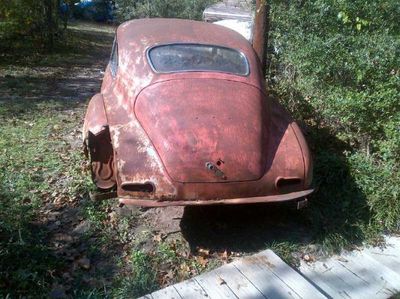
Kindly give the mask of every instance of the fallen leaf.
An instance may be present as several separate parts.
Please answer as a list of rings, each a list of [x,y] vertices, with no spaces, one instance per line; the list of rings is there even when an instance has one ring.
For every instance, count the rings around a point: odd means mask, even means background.
[[[163,276],[162,281],[162,285],[166,284],[167,283],[173,279],[174,277],[174,272],[171,270],[170,270]]]
[[[208,263],[208,259],[205,258],[201,256],[200,256],[196,258],[197,261],[199,265],[200,265],[204,268],[206,267]]]
[[[158,243],[162,241],[162,237],[161,234],[158,234],[153,236],[153,241],[158,242]]]
[[[189,266],[185,263],[184,263],[180,265],[180,269],[184,271],[185,272],[190,273],[191,271]]]
[[[199,248],[198,250],[198,254],[203,257],[208,257],[209,255],[209,250],[207,249]]]

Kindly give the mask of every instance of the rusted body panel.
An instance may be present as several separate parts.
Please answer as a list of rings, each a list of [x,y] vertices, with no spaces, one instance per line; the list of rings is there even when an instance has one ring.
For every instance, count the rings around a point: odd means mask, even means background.
[[[83,131],[83,138],[85,142],[86,155],[90,154],[92,174],[95,184],[102,189],[109,189],[114,187],[116,183],[116,178],[114,166],[114,156],[109,129],[108,128],[108,122],[104,107],[104,102],[101,94],[97,94],[91,99],[86,113]]]
[[[311,161],[308,147],[300,130],[280,105],[267,97],[258,57],[249,43],[237,33],[219,26],[201,22],[168,19],[147,19],[127,22],[120,26],[117,31],[118,53],[118,74],[113,78],[108,65],[100,94],[94,97],[89,105],[84,127],[85,137],[94,136],[92,144],[96,143],[96,132],[109,132],[113,158],[108,159],[111,151],[105,150],[104,157],[98,154],[94,157],[102,165],[108,164],[112,174],[108,179],[95,173],[95,183],[101,188],[115,185],[121,202],[149,206],[264,202],[290,200],[309,194],[313,190],[308,190],[311,182]],[[250,74],[246,76],[204,71],[198,72],[156,73],[151,69],[146,54],[151,46],[171,43],[191,43],[223,46],[238,50],[246,56],[249,64]],[[90,151],[93,161],[93,150]]]
[[[179,182],[198,182],[245,181],[258,180],[265,173],[267,130],[265,101],[262,94],[258,88],[242,83],[225,80],[207,79],[182,79],[154,84],[142,90],[135,103],[135,113],[160,156],[168,173],[173,180]],[[215,175],[204,165],[208,161],[216,165],[224,174],[220,176]],[[243,119],[247,121],[237,121]]]

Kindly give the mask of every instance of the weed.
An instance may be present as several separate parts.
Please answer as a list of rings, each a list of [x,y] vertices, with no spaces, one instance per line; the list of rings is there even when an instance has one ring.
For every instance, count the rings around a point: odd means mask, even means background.
[[[191,256],[186,256],[182,254],[187,248],[182,248],[186,245],[177,240],[172,241],[161,241],[153,251],[145,251],[138,249],[133,249],[129,261],[131,269],[129,275],[125,275],[120,278],[119,282],[115,287],[115,297],[122,297],[131,296],[136,297],[150,293],[166,283],[178,282],[199,274],[204,271],[219,265],[217,262],[201,263]],[[206,264],[208,264],[208,269]]]
[[[11,295],[30,295],[39,294],[48,288],[52,280],[51,273],[62,266],[63,262],[56,258],[49,247],[42,243],[42,239],[46,236],[46,228],[36,219],[38,210],[44,202],[48,202],[50,195],[53,199],[62,198],[66,196],[74,196],[83,190],[82,184],[85,180],[79,172],[80,158],[74,154],[68,155],[64,154],[60,143],[65,145],[66,141],[54,130],[55,126],[62,128],[61,136],[72,131],[75,126],[75,120],[68,119],[63,115],[54,118],[54,112],[61,110],[62,106],[49,101],[48,105],[37,102],[23,103],[16,101],[3,104],[0,110],[0,118],[2,125],[0,132],[0,162],[1,168],[0,179],[0,283],[2,290],[12,290]],[[41,113],[31,112],[40,107]]]
[[[11,58],[6,55],[1,64],[13,62],[0,70],[8,74],[1,83],[2,95],[0,110],[0,120],[2,124],[0,132],[0,287],[2,295],[10,294],[14,296],[42,296],[48,293],[53,283],[57,282],[67,264],[65,260],[56,255],[53,245],[47,241],[50,236],[47,216],[42,214],[48,207],[61,206],[65,203],[70,203],[72,207],[79,200],[87,197],[87,193],[92,187],[79,146],[81,137],[80,129],[83,117],[83,101],[48,99],[31,100],[15,97],[21,94],[31,95],[33,89],[40,93],[48,80],[39,78],[41,74],[25,65],[37,63],[38,56],[32,55],[21,58],[24,65],[15,67],[16,56]],[[62,54],[46,55],[47,59],[40,61],[41,64],[52,63],[63,66],[71,59],[70,48],[66,47]],[[98,224],[100,216],[92,209],[87,215]],[[43,68],[46,73],[53,69]]]
[[[300,245],[298,244],[287,242],[272,242],[271,244],[267,244],[267,248],[271,249],[276,254],[283,260],[290,265],[295,267],[299,265],[299,257],[294,254],[300,251]]]
[[[121,280],[118,286],[115,290],[115,296],[119,298],[135,298],[145,294],[150,293],[155,290],[159,287],[157,280],[157,271],[154,267],[154,258],[149,254],[139,250],[134,250],[131,255],[130,259],[130,263],[132,268],[132,274],[122,279]]]

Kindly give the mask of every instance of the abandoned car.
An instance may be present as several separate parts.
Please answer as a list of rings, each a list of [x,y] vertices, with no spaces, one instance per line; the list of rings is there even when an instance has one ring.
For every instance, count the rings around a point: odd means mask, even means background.
[[[300,204],[311,192],[312,166],[309,149],[300,128],[280,105],[266,94],[265,82],[259,58],[250,43],[237,32],[212,23],[173,19],[143,19],[128,21],[118,27],[110,61],[106,69],[100,92],[91,99],[86,113],[83,133],[85,146],[91,161],[92,177],[98,188],[104,190],[115,190],[121,204],[146,206],[236,204],[289,201]]]

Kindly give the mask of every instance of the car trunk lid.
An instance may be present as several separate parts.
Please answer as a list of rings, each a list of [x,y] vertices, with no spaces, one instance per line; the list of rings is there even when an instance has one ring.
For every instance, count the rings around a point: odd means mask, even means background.
[[[255,87],[244,83],[226,80],[197,78],[189,79],[169,80],[153,84],[142,91],[136,100],[134,109],[136,116],[155,147],[168,173],[174,181],[183,182],[224,182],[258,180],[265,173],[266,155],[266,112],[265,103],[261,91]]]

